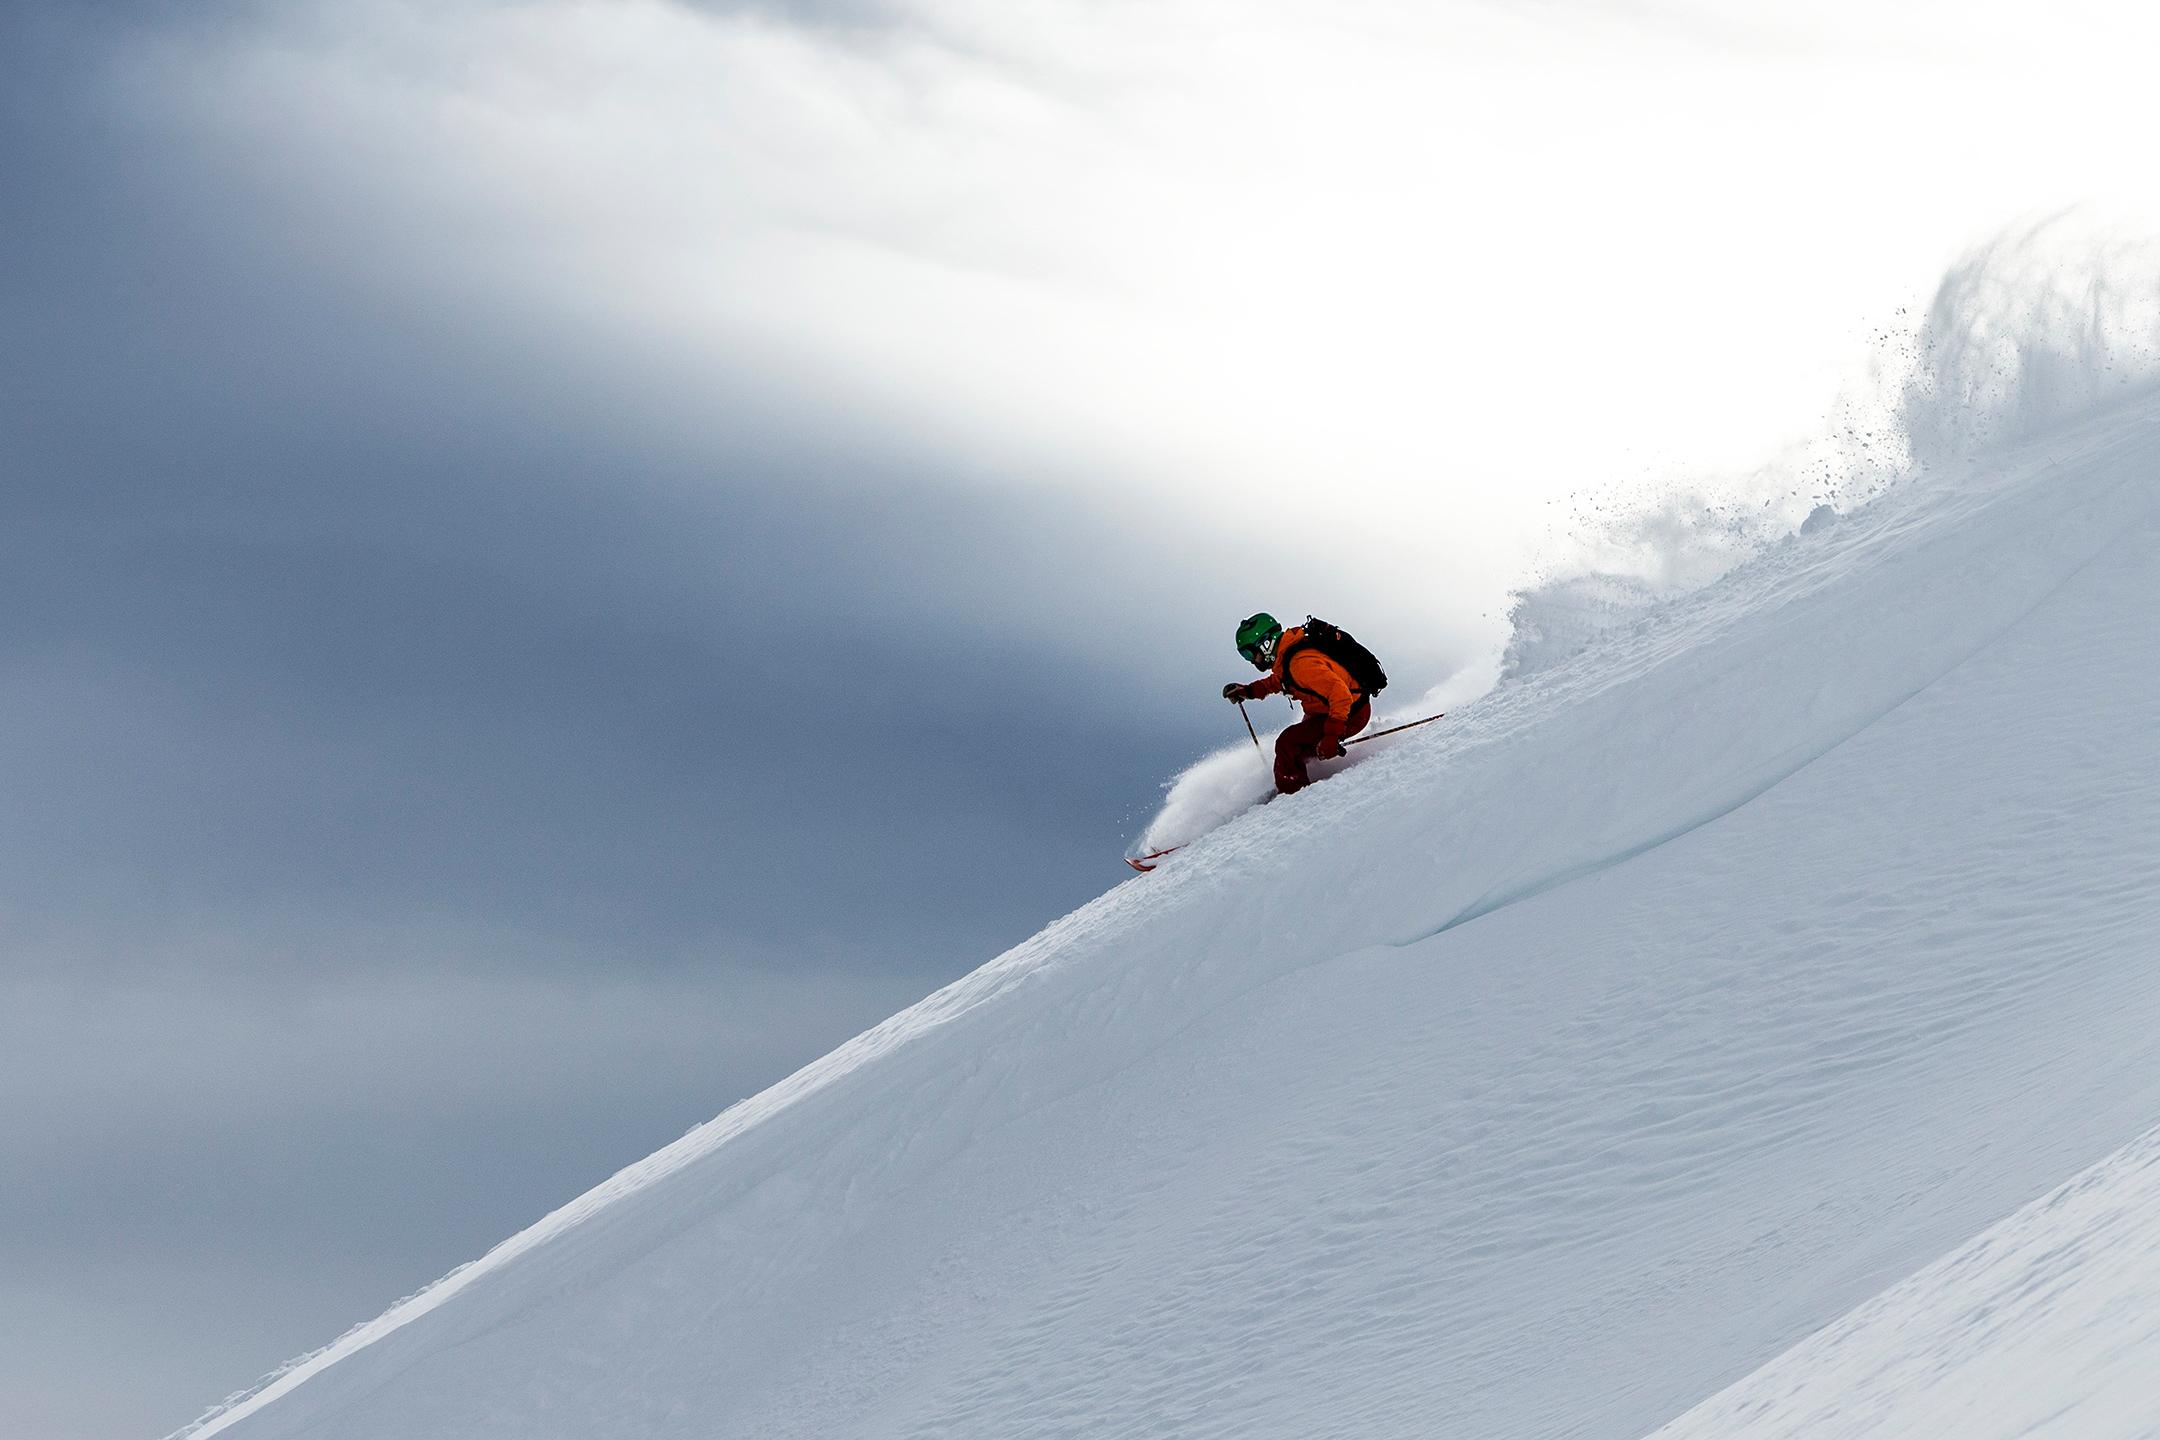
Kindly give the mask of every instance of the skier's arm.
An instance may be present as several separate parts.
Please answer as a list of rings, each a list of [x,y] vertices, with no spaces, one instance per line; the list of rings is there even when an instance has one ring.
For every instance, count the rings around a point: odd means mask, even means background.
[[[1252,700],[1269,698],[1282,693],[1282,681],[1271,672],[1261,678],[1244,685],[1245,698]]]

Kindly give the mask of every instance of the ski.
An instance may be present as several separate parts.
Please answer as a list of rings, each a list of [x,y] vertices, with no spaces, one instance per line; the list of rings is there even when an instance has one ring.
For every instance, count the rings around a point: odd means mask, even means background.
[[[1138,872],[1145,873],[1151,872],[1155,867],[1154,862],[1185,847],[1181,845],[1169,847],[1138,857],[1126,857],[1126,863]]]

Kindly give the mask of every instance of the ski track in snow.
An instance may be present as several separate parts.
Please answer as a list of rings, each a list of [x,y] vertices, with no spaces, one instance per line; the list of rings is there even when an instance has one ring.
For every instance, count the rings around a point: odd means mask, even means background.
[[[196,1434],[348,1440],[396,1436],[1638,1436],[1687,1410],[2160,1121],[2160,985],[2151,972],[2160,878],[2160,406],[2149,396],[1973,466],[1922,477],[1320,786],[1235,822],[619,1177],[205,1422]],[[1878,1429],[1793,1365],[1671,1433],[1724,1435],[1809,1403],[1848,1429],[1761,1429],[1761,1435],[1966,1432]],[[1947,1324],[1920,1277],[1810,1343],[1837,1363]],[[2007,1293],[2065,1257],[2018,1251],[2010,1235],[1951,1273]],[[2150,1186],[2150,1146],[2099,1172]],[[2012,1355],[2016,1334],[1982,1326],[1957,1343]],[[2076,1222],[2129,1234],[2135,1217],[2108,1211]]]

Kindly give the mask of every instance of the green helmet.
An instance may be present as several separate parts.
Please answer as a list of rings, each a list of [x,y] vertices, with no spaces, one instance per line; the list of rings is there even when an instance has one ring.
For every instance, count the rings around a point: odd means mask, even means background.
[[[1271,614],[1259,613],[1244,620],[1237,629],[1236,640],[1239,653],[1256,667],[1267,668],[1272,665],[1276,646],[1282,634],[1282,627]]]

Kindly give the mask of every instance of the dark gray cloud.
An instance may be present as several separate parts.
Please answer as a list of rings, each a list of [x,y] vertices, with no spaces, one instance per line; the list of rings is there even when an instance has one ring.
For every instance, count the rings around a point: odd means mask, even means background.
[[[1169,698],[1180,649],[1120,607],[1153,568],[1171,597],[1190,585],[1168,554],[1091,516],[964,493],[875,439],[798,434],[722,395],[699,453],[650,450],[577,391],[579,377],[495,346],[331,292],[247,228],[255,217],[190,208],[98,216],[62,183],[39,196],[49,223],[9,260],[8,305],[25,319],[9,378],[5,463],[15,475],[0,543],[0,654],[36,702],[14,712],[8,798],[24,824],[9,860],[61,912],[121,874],[155,875],[177,903],[221,907],[254,895],[485,908],[674,944],[719,926],[792,927],[810,893],[828,924],[875,930],[975,883],[945,870],[938,851],[1082,825],[1107,788],[1141,786],[1200,739],[1134,723]],[[1130,670],[1109,674],[1082,648],[1016,625],[995,597],[1018,590],[1063,599],[1071,631],[1131,623]],[[1031,881],[1050,885],[1077,855],[1057,853]],[[1040,902],[1005,910],[1004,925],[1034,918]]]
[[[331,250],[100,86],[104,47],[151,10],[19,11],[0,38],[0,316],[0,679],[0,1041],[7,1185],[0,1186],[0,1381],[49,1436],[167,1428],[272,1363],[317,1343],[1105,886],[1159,779],[1224,733],[1214,705],[1234,557],[1194,558],[1138,521],[956,480],[951,461],[757,384],[751,356],[691,420],[655,418],[600,338],[562,317],[399,300],[396,275]]]

